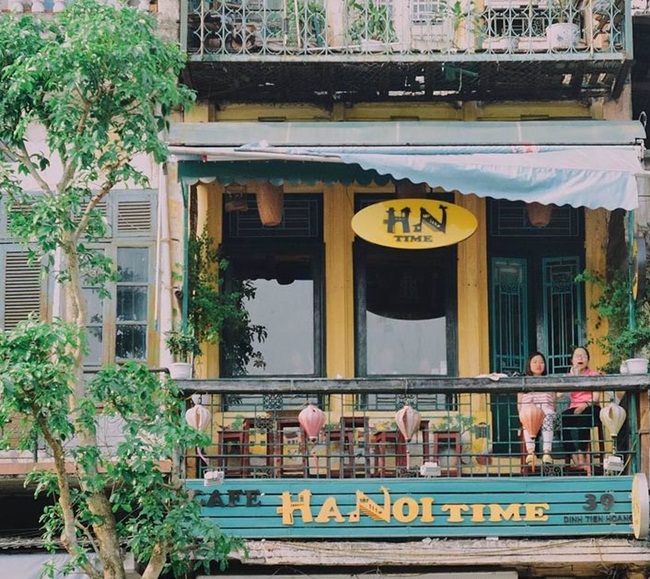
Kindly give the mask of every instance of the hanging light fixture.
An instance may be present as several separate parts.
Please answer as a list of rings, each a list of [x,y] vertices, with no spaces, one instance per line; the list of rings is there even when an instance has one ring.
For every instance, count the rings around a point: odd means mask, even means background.
[[[553,212],[553,205],[547,205],[537,202],[531,202],[526,205],[527,216],[530,223],[535,227],[546,227],[550,222]]]
[[[185,416],[186,422],[193,428],[200,431],[204,430],[209,424],[211,420],[210,411],[201,404],[201,396],[194,394],[192,399],[194,406],[187,410]]]
[[[421,414],[407,403],[401,409],[396,412],[395,419],[397,426],[407,443],[406,448],[406,466],[407,472],[410,468],[410,448],[408,444],[420,428],[421,420]]]
[[[610,433],[613,438],[616,438],[625,421],[627,415],[625,409],[615,402],[602,408],[599,414],[601,421]]]
[[[401,409],[396,412],[395,419],[398,428],[408,443],[409,443],[420,427],[421,419],[421,414],[407,403]]]
[[[406,179],[395,182],[396,195],[398,199],[415,198],[425,198],[430,187],[425,183],[413,183]]]
[[[264,182],[256,186],[256,200],[260,219],[263,225],[268,226],[277,226],[282,222],[283,216],[283,194],[284,196],[283,186],[278,186],[274,185],[269,182]]]
[[[245,186],[234,183],[227,186],[224,191],[224,208],[226,212],[244,212],[248,210],[248,204],[246,198],[247,190]]]
[[[318,438],[318,434],[325,424],[326,418],[325,412],[320,409],[311,403],[309,403],[299,414],[298,418],[300,425],[307,435],[310,440],[314,441]]]

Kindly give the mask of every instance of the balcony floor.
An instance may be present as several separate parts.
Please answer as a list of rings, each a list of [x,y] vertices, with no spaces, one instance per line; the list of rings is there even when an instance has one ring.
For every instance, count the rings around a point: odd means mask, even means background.
[[[359,62],[343,62],[316,60],[296,62],[260,60],[239,60],[190,61],[184,81],[198,92],[199,98],[218,102],[225,99],[243,102],[308,102],[326,104],[337,102],[373,102],[398,100],[402,102],[441,101],[457,99],[470,100],[556,100],[619,95],[632,63],[615,54],[606,59],[592,59],[588,53],[568,55],[560,61],[555,54],[539,55],[539,59],[532,60],[526,55],[508,55],[508,59],[470,60],[468,55],[449,55],[445,61],[419,60],[379,60]]]

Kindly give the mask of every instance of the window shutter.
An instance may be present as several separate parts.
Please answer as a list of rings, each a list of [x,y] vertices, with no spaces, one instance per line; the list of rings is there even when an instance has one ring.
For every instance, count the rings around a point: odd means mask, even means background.
[[[153,232],[153,206],[151,194],[133,194],[128,196],[121,194],[117,201],[117,226],[116,235],[122,237],[127,237],[135,235],[151,235]]]
[[[5,259],[4,308],[4,330],[14,329],[19,322],[27,319],[30,313],[40,314],[41,298],[40,266],[28,264],[28,257],[25,251],[7,251]]]

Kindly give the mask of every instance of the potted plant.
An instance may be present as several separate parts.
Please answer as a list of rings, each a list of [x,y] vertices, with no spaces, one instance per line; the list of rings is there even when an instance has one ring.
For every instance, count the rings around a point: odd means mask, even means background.
[[[580,27],[574,23],[577,13],[572,0],[550,0],[549,11],[552,22],[546,29],[546,34],[549,50],[568,50],[576,47],[580,38]]]
[[[165,334],[166,339],[165,343],[170,353],[174,356],[175,362],[171,364],[169,368],[170,374],[173,379],[188,379],[192,377],[192,367],[194,357],[201,354],[200,344],[193,331],[189,330],[173,330]]]
[[[350,25],[348,29],[349,36],[352,42],[361,46],[362,50],[367,51],[382,50],[385,45],[396,42],[397,38],[388,5],[379,3],[378,0],[348,0],[347,5]]]
[[[481,50],[484,36],[484,22],[481,16],[482,8],[479,3],[472,0],[456,0],[453,7],[454,46],[460,50],[471,53]]]

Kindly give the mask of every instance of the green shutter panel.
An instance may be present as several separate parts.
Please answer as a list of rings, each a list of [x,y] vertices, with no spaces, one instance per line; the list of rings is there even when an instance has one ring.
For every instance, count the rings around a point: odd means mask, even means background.
[[[528,299],[527,292],[528,274],[526,261],[521,259],[507,258],[492,258],[491,263],[490,290],[491,364],[491,371],[507,373],[522,372],[526,360],[529,336],[528,321]],[[516,406],[516,396],[512,394],[495,394],[490,397],[493,428],[494,452],[511,454],[519,452],[519,423]]]
[[[526,260],[508,258],[492,258],[491,263],[490,314],[491,340],[491,371],[509,373],[521,371],[525,362],[529,340],[528,327],[527,270]]]
[[[569,358],[574,347],[584,343],[585,338],[584,323],[584,309],[583,296],[580,285],[575,282],[575,278],[581,272],[580,259],[576,256],[570,257],[548,258],[542,260],[543,313],[544,327],[542,334],[544,342],[540,346],[547,355],[548,374],[563,374],[568,372],[569,366]]]
[[[26,320],[31,313],[41,314],[41,267],[28,264],[26,251],[9,251],[5,253],[4,274],[4,330],[11,330],[21,321]]]

